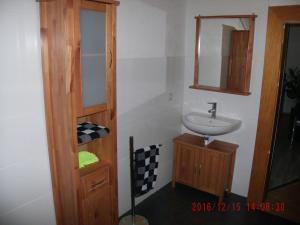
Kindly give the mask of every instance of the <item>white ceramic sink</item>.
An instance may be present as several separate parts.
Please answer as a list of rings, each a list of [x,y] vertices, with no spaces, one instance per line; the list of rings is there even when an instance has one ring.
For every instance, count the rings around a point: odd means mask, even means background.
[[[215,119],[211,118],[211,115],[209,114],[195,112],[191,112],[183,116],[182,121],[183,119],[183,124],[190,130],[197,133],[204,135],[209,135],[213,136],[216,135],[220,135],[232,132],[238,129],[241,125],[241,121],[236,119],[229,118],[217,115]]]

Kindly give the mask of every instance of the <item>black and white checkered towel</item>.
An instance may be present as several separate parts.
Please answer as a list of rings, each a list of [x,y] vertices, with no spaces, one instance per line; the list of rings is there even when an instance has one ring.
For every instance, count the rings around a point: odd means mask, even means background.
[[[103,126],[98,125],[90,122],[86,122],[77,125],[77,132],[78,142],[79,144],[83,144],[95,139],[104,137],[109,134],[109,129]]]
[[[134,158],[135,166],[134,170],[135,172],[134,177],[135,175],[135,197],[141,196],[149,191],[154,188],[155,183],[157,179],[158,160],[159,154],[159,147],[162,145],[150,145],[150,146],[136,150],[134,153]]]

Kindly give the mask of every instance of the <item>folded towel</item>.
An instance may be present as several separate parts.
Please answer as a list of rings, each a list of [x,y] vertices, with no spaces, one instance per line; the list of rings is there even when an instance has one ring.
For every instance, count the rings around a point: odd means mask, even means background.
[[[99,162],[99,158],[93,153],[86,151],[80,151],[79,154],[79,168],[82,168],[93,163]]]
[[[79,124],[78,123],[77,128],[78,144],[83,144],[98,138],[102,138],[108,135],[109,133],[109,129],[106,127],[91,123],[92,122],[86,122],[84,123]]]

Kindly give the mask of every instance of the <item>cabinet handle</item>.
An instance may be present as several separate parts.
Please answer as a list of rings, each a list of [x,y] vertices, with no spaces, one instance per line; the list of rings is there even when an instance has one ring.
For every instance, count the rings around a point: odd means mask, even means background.
[[[112,50],[110,48],[110,63],[109,68],[111,68],[113,59],[112,58]]]
[[[114,117],[114,113],[113,109],[110,109],[109,112],[110,119],[111,121]]]
[[[72,67],[73,63],[72,60],[73,62],[72,53],[72,46],[68,45],[67,47],[66,60],[65,66],[66,80],[66,92],[68,95],[71,91],[72,79]]]
[[[201,170],[202,166],[200,163],[198,171],[198,175],[202,174],[201,173]]]
[[[92,191],[103,185],[104,181],[105,183],[105,178],[103,179],[98,182],[91,185],[91,187],[90,191]]]

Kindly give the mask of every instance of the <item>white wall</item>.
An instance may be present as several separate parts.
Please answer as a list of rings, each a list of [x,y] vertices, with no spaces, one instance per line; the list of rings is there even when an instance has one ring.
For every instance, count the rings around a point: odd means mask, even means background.
[[[180,134],[181,128],[180,120],[183,92],[184,57],[181,55],[184,51],[184,6],[180,0],[155,1],[151,0],[123,0],[118,8],[117,33],[117,76],[118,132],[118,166],[119,188],[119,211],[120,215],[129,210],[130,206],[129,151],[128,146],[129,136],[134,136],[136,148],[158,143],[163,144],[161,151],[158,173],[158,182],[155,189],[148,194],[137,200],[139,202],[166,184],[171,181],[173,152],[172,139]]]
[[[237,154],[233,182],[233,192],[245,196],[247,195],[253,155],[256,133],[257,122],[262,79],[264,54],[266,31],[268,0],[262,0],[243,1],[239,0],[227,0],[225,5],[223,0],[187,0],[186,23],[186,59],[185,78],[184,101],[184,113],[193,110],[202,111],[206,112],[209,108],[208,102],[215,101],[218,103],[217,114],[221,114],[240,119],[242,120],[242,127],[237,131],[226,135],[215,137],[218,139],[240,144]],[[252,76],[251,79],[250,96],[243,96],[196,90],[186,88],[192,84],[193,78],[194,48],[195,25],[194,16],[199,15],[245,14],[251,14],[253,13],[257,14],[253,56]],[[184,127],[182,132],[188,132]]]
[[[1,143],[0,154],[0,225],[55,225],[55,220],[50,175],[47,145],[45,122],[41,65],[41,57],[39,27],[39,14],[38,3],[32,0],[0,0],[0,27],[1,31],[0,40],[0,122],[1,126],[0,133],[0,143]]]
[[[184,6],[181,0],[167,0],[163,1],[149,0],[122,0],[118,9],[117,32],[117,64],[118,134],[118,163],[119,197],[119,211],[120,215],[130,209],[129,156],[128,142],[130,134],[135,137],[135,148],[158,143],[162,144],[158,174],[158,181],[155,190],[144,196],[140,200],[148,196],[166,184],[171,181],[173,151],[171,139],[180,134],[181,127],[180,120],[183,92],[184,57],[182,55],[184,51]]]

